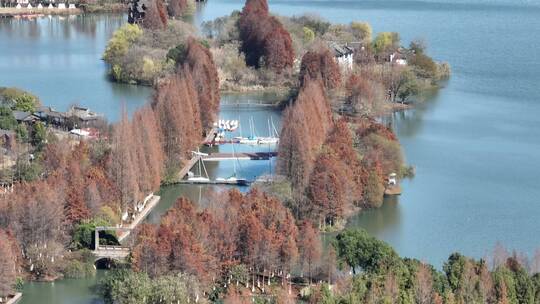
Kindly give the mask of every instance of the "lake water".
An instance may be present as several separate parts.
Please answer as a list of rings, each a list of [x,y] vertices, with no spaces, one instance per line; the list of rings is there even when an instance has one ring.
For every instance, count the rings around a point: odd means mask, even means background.
[[[540,39],[540,1],[452,1],[448,0],[418,1],[385,0],[381,1],[270,1],[272,12],[287,15],[311,12],[336,22],[365,20],[371,23],[375,32],[399,30],[404,44],[415,38],[424,38],[428,43],[429,51],[436,59],[450,62],[454,71],[448,86],[419,108],[394,115],[391,120],[405,151],[408,162],[416,167],[416,178],[403,182],[404,194],[397,200],[388,201],[382,208],[364,213],[352,220],[351,225],[363,227],[375,235],[391,243],[401,255],[415,257],[440,266],[452,251],[459,251],[469,256],[482,257],[499,241],[510,248],[530,253],[540,246],[540,188],[537,183],[540,166],[540,131],[538,127],[540,108],[540,54]],[[111,83],[106,80],[106,67],[99,59],[110,33],[123,22],[120,16],[80,16],[71,20],[43,19],[36,21],[14,21],[0,20],[0,86],[17,86],[28,89],[40,95],[45,103],[64,109],[71,103],[78,101],[98,111],[105,112],[112,121],[119,115],[119,105],[125,101],[131,110],[143,104],[150,93],[149,89]],[[37,283],[27,284],[28,298],[21,303],[35,303],[35,293],[54,296],[39,297],[41,303],[96,303],[89,282],[74,283],[72,291],[61,289],[62,281],[50,285],[52,289],[32,289],[42,286]],[[198,10],[195,20],[199,22],[227,14],[242,7],[243,1],[210,0]],[[187,195],[194,200],[203,202],[207,189],[170,187],[162,189],[164,202],[149,219],[154,223],[178,195]],[[235,119],[240,116],[244,121],[258,114],[236,109],[224,109],[221,116]],[[279,122],[279,114],[266,110],[257,120],[257,132],[265,132],[269,116]],[[220,176],[230,172],[232,163],[210,164],[211,175]],[[254,163],[246,174],[262,174],[271,168],[267,162]]]
[[[43,104],[53,106],[58,110],[63,111],[73,104],[84,105],[99,113],[106,113],[109,120],[117,120],[123,103],[131,111],[143,105],[152,91],[146,87],[114,83],[107,80],[107,67],[101,58],[107,42],[115,30],[126,22],[122,15],[92,15],[88,16],[54,17],[31,20],[0,19],[0,86],[16,86],[27,90],[39,96]]]

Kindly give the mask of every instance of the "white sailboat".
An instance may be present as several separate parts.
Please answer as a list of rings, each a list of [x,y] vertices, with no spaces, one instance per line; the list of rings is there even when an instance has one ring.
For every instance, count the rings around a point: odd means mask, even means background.
[[[250,122],[251,136],[247,137],[240,137],[234,138],[238,140],[240,144],[255,145],[259,144],[259,139],[256,135],[255,130],[253,119],[254,118],[250,117],[249,124]]]
[[[188,181],[197,182],[208,182],[210,181],[206,168],[202,159],[201,158],[198,162],[199,175],[197,177],[192,171],[188,172]],[[192,151],[192,153],[196,156],[204,156],[209,154],[202,153],[198,150],[196,151]],[[204,170],[205,176],[202,175],[203,171],[204,168]]]
[[[262,137],[258,139],[258,143],[260,144],[269,145],[273,145],[278,143],[279,141],[278,133],[273,122],[272,116],[268,121],[268,126],[269,136],[267,137]]]
[[[239,185],[244,186],[248,185],[248,181],[246,179],[237,177],[237,172],[236,165],[237,159],[235,158],[233,162],[233,166],[234,174],[227,178],[216,178],[216,181],[224,184]],[[233,145],[233,158],[235,154],[234,145],[233,143]]]
[[[221,131],[226,132],[224,131],[231,132],[232,132],[239,128],[239,121],[237,120],[223,120],[221,119],[217,121],[219,122],[214,123],[214,127]]]

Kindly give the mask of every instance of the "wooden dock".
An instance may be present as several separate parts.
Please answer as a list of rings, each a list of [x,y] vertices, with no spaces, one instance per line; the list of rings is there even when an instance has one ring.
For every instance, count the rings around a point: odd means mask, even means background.
[[[237,182],[233,182],[225,180],[189,180],[185,179],[192,168],[196,165],[198,161],[214,161],[237,160],[267,160],[278,155],[278,152],[243,152],[241,153],[214,153],[207,155],[198,155],[193,157],[181,170],[178,175],[178,179],[172,183],[178,184],[217,185],[227,185],[246,186],[252,183],[252,181],[240,180]]]
[[[186,180],[178,180],[177,184],[199,185],[218,185],[239,186],[247,186],[253,182],[249,181],[237,182],[232,182],[224,180],[223,181],[217,180],[209,180],[205,181],[199,180],[194,181]]]
[[[401,195],[402,192],[401,187],[400,185],[395,185],[393,186],[388,186],[385,188],[384,195],[388,196]]]
[[[201,158],[201,156],[196,156],[194,157],[188,161],[188,162],[180,171],[178,175],[180,180],[184,178],[193,167]]]
[[[268,160],[273,157],[277,157],[278,152],[242,152],[240,153],[213,153],[206,156],[202,156],[203,161],[213,161],[234,160]]]
[[[195,156],[187,162],[185,166],[181,169],[178,175],[178,180],[181,181],[187,176],[189,171],[196,165],[199,160],[208,161],[215,161],[238,160],[268,160],[273,157],[277,157],[278,153],[276,152],[243,152],[241,153],[213,153],[208,155],[200,156]]]

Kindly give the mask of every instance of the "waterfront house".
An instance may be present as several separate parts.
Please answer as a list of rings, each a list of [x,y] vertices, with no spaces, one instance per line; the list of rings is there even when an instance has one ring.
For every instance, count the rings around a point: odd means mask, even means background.
[[[407,62],[406,55],[402,49],[395,51],[390,54],[388,59],[390,63],[396,64],[399,65],[407,65]]]
[[[44,106],[39,106],[34,115],[37,117],[42,121],[46,122],[47,124],[51,124],[57,127],[65,126],[66,122],[66,116],[64,113],[57,111],[50,107]]]
[[[32,124],[37,121],[40,120],[39,117],[38,117],[33,114],[29,112],[27,112],[15,110],[14,112],[13,110],[13,115],[19,124],[20,123]]]
[[[351,47],[347,45],[341,45],[335,42],[331,42],[329,45],[330,49],[334,54],[334,56],[342,70],[352,70],[353,66],[354,52],[354,48]]]
[[[87,108],[78,106],[73,106],[64,114],[72,121],[74,126],[79,128],[84,127],[94,127],[104,120],[104,117],[100,114],[91,111]]]

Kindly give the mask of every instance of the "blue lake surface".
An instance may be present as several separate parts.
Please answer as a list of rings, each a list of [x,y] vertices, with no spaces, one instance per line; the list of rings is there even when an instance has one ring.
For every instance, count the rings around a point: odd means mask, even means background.
[[[357,19],[371,22],[375,32],[398,31],[405,46],[411,39],[424,38],[434,59],[450,62],[453,73],[448,85],[429,101],[416,109],[393,115],[392,124],[403,146],[408,162],[416,167],[416,178],[403,184],[404,194],[396,201],[389,201],[381,209],[369,211],[353,219],[350,225],[362,227],[393,245],[401,255],[419,258],[440,267],[451,252],[456,251],[475,257],[486,256],[498,241],[510,248],[532,254],[540,245],[540,188],[537,181],[540,168],[540,118],[540,73],[540,1],[444,1],[440,0],[430,1],[291,1],[269,1],[272,12],[283,15],[317,14],[333,22],[346,23]],[[101,16],[79,16],[72,20],[55,18],[35,21],[0,21],[0,86],[17,86],[28,89],[41,96],[45,103],[64,109],[71,103],[79,101],[115,120],[124,101],[131,110],[141,105],[151,93],[149,89],[110,83],[106,78],[106,66],[99,60],[110,33],[124,22],[122,16]],[[195,21],[200,22],[228,14],[243,6],[243,1],[210,0],[198,9]],[[91,290],[85,300],[72,300],[71,296],[48,298],[47,285],[29,284],[25,304],[39,298],[39,303],[96,303]],[[172,200],[184,191],[176,189],[162,189]],[[230,171],[230,164],[218,165],[217,174]],[[265,131],[266,119],[261,119],[260,132]],[[223,111],[224,116],[235,117],[238,113]],[[266,166],[257,166],[255,171],[263,173]],[[277,114],[269,112],[264,117]],[[196,197],[197,192],[188,195]]]

